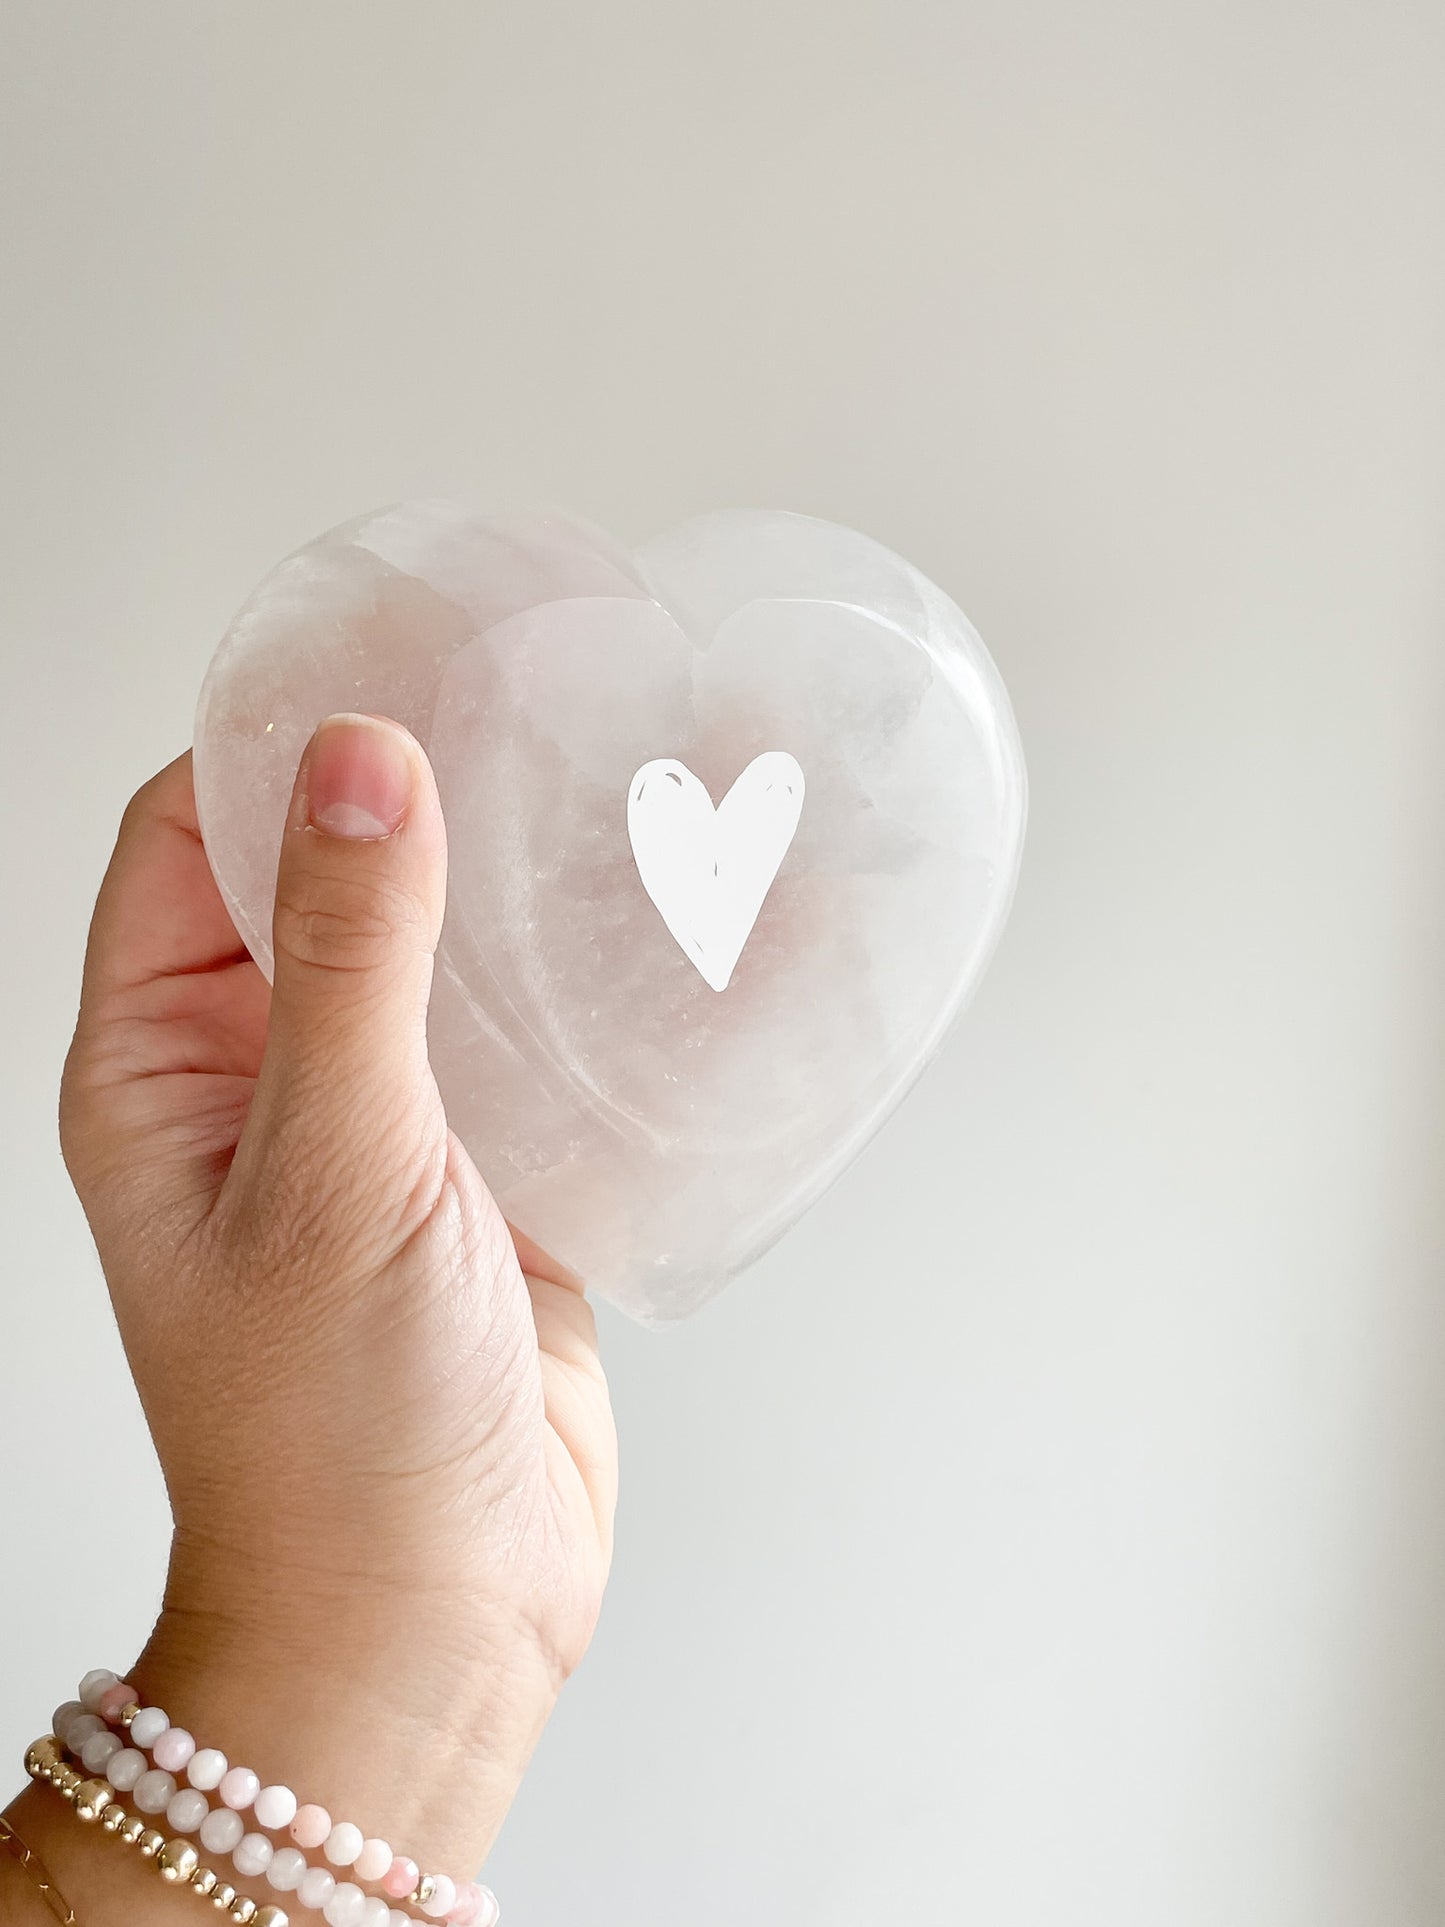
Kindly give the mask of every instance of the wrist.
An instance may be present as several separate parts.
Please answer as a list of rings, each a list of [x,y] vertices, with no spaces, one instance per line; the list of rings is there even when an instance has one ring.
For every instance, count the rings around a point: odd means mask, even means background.
[[[301,1574],[267,1575],[263,1583],[214,1565],[177,1545],[160,1619],[143,1653],[127,1674],[144,1703],[159,1706],[200,1745],[220,1748],[231,1762],[292,1788],[301,1802],[315,1802],[434,1870],[468,1878],[479,1870],[504,1820],[555,1700],[559,1682],[523,1616],[500,1602],[374,1587],[361,1572],[338,1583]]]
[[[355,1579],[349,1584],[322,1583],[308,1575],[249,1577],[177,1544],[161,1618],[140,1658],[124,1670],[139,1699],[268,1784],[279,1783],[421,1864],[462,1884],[479,1873],[555,1700],[558,1681],[526,1624],[494,1602],[451,1598],[427,1589],[405,1595]],[[54,1790],[37,1783],[10,1810],[18,1832],[51,1867],[56,1885],[88,1927],[167,1921],[172,1910],[151,1869],[80,1823]],[[34,1913],[34,1895],[19,1891],[14,1868],[4,1868],[5,1898]],[[238,1882],[268,1899],[264,1881]],[[325,1864],[319,1849],[307,1853],[312,1865]]]

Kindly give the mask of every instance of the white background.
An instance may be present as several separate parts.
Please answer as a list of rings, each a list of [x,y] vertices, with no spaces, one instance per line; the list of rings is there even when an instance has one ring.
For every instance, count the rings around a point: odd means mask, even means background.
[[[2,6],[3,719],[0,1447],[7,1577],[0,1595],[0,1756],[13,1759],[85,1667],[133,1658],[157,1600],[166,1535],[159,1479],[55,1142],[54,1103],[90,901],[125,796],[183,745],[205,660],[238,599],[284,551],[347,514],[411,492],[574,508],[630,539],[721,504],[794,507],[861,527],[906,554],[964,604],[1010,682],[1032,771],[1032,833],[1015,917],[972,1013],[911,1100],[837,1192],[694,1326],[661,1336],[605,1321],[627,1474],[616,1572],[599,1638],[548,1734],[492,1865],[512,1923],[954,1927],[1436,1927],[1445,1916],[1445,1039],[1442,1028],[1445,393],[1445,17],[1436,0],[942,0],[506,0],[27,3]]]

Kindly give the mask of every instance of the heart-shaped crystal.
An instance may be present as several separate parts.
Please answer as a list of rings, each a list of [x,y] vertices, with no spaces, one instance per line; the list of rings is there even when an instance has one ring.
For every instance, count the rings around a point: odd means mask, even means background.
[[[804,516],[739,511],[703,517],[631,554],[584,525],[551,516],[488,518],[429,501],[359,518],[298,551],[260,584],[217,649],[197,712],[196,783],[205,844],[240,933],[268,971],[270,906],[285,811],[297,762],[317,721],[338,709],[388,713],[411,728],[432,756],[449,831],[449,897],[431,1011],[431,1056],[451,1120],[513,1223],[613,1302],[646,1321],[686,1315],[778,1237],[847,1165],[917,1076],[982,972],[1008,912],[1026,811],[1023,763],[1006,694],[986,650],[957,608],[911,566],[863,536]]]

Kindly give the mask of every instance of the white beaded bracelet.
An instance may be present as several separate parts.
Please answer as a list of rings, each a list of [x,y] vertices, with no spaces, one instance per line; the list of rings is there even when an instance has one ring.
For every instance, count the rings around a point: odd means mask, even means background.
[[[34,1742],[25,1754],[25,1770],[34,1779],[48,1781],[69,1804],[81,1822],[95,1823],[126,1845],[136,1847],[143,1858],[154,1863],[163,1880],[189,1888],[230,1918],[233,1927],[291,1927],[284,1908],[258,1904],[202,1863],[196,1849],[186,1839],[166,1839],[161,1832],[147,1828],[141,1815],[128,1813],[104,1779],[83,1776],[65,1762],[61,1739],[51,1734]],[[65,1920],[72,1923],[73,1915],[67,1910]]]
[[[405,1901],[445,1927],[497,1927],[500,1912],[492,1890],[474,1881],[459,1886],[444,1874],[422,1874],[416,1862],[346,1821],[334,1823],[324,1807],[299,1804],[290,1787],[264,1784],[249,1768],[233,1767],[217,1748],[198,1748],[190,1732],[172,1726],[164,1710],[140,1705],[135,1688],[104,1669],[85,1674],[77,1700],[56,1709],[54,1730],[91,1773],[103,1774],[112,1788],[129,1793],[140,1812],[163,1814],[179,1833],[197,1832],[209,1853],[230,1853],[238,1871],[250,1878],[264,1875],[278,1892],[296,1892],[299,1904],[321,1912],[330,1927],[415,1927],[415,1916],[388,1902]],[[310,1865],[301,1849],[319,1848],[333,1867],[351,1869],[357,1878],[380,1886],[389,1899],[365,1894],[353,1880],[339,1880],[326,1867]],[[249,1808],[262,1828],[288,1831],[295,1845],[277,1848],[264,1832],[247,1832],[242,1815]],[[212,1808],[206,1794],[216,1791],[222,1804]],[[175,1776],[183,1771],[190,1785],[181,1788]],[[128,1734],[129,1746],[113,1729],[117,1725]]]

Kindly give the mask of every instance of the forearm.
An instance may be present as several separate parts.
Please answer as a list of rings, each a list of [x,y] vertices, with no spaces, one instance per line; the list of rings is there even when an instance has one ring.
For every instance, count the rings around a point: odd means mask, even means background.
[[[298,773],[278,867],[275,969],[269,990],[229,920],[201,844],[188,758],[148,784],[128,809],[93,921],[80,1016],[62,1087],[62,1147],[90,1221],[178,1522],[164,1613],[126,1679],[138,1703],[164,1715],[152,1734],[65,1730],[146,1826],[191,1840],[219,1876],[299,1915],[288,1883],[305,1855],[309,1919],[336,1877],[327,1927],[375,1927],[424,1871],[412,1917],[441,1918],[454,1880],[451,1927],[491,1927],[493,1901],[472,1888],[560,1686],[590,1640],[609,1566],[616,1473],[615,1439],[590,1311],[570,1280],[524,1274],[509,1230],[477,1171],[450,1135],[427,1053],[426,1002],[445,901],[445,835],[434,781],[415,741],[385,720],[339,715],[320,726]],[[189,1849],[148,1862],[72,1811],[54,1786],[36,1783],[13,1807],[19,1832],[51,1870],[84,1927],[174,1921],[198,1903],[159,1880]],[[277,1790],[257,1813],[250,1782],[216,1786],[171,1727]],[[75,1669],[118,1664],[97,1612],[98,1646]],[[291,1819],[286,1788],[315,1812]],[[6,1865],[6,1899],[23,1877]]]

